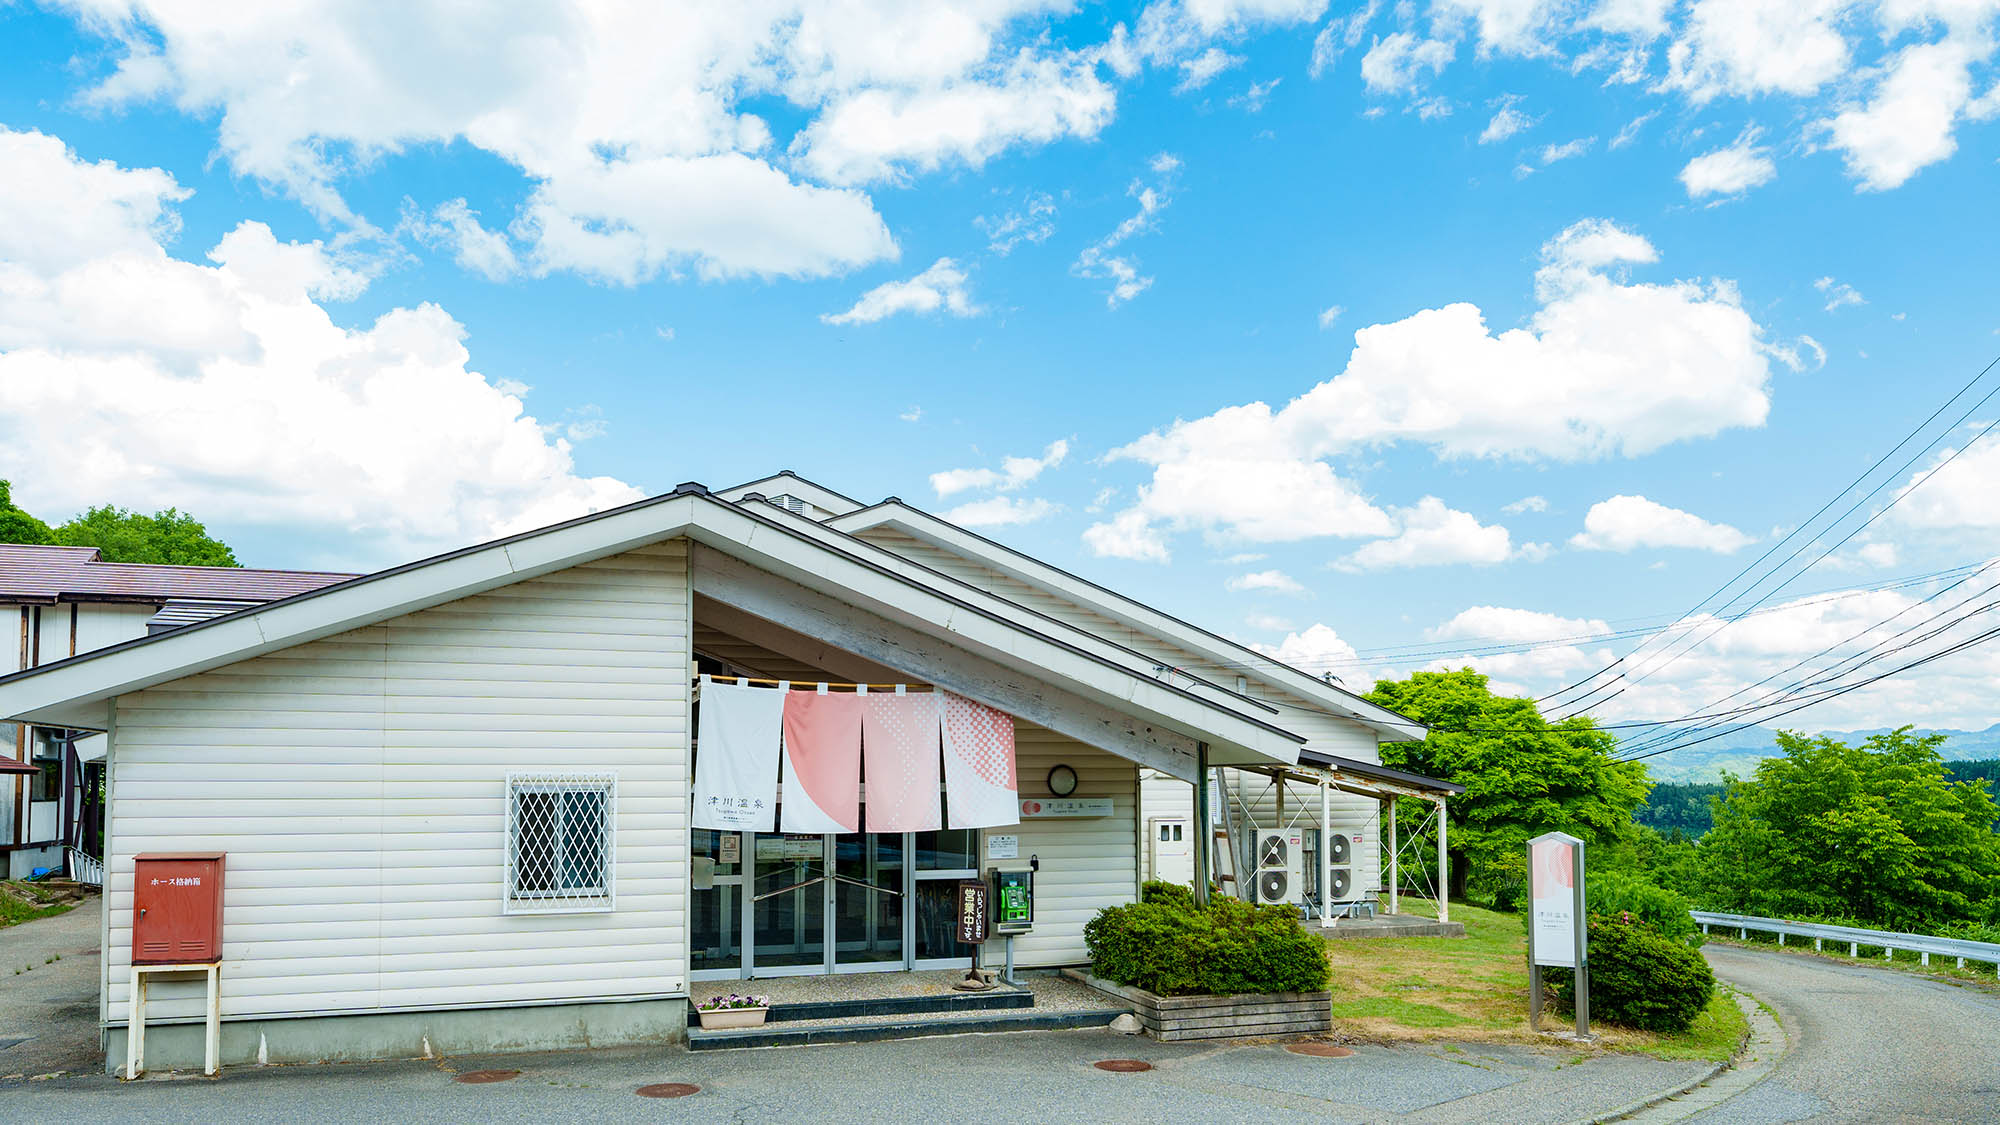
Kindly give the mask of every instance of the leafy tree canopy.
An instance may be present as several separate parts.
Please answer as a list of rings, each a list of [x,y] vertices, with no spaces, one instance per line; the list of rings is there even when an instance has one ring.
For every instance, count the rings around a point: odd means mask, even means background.
[[[1982,780],[1952,780],[1937,751],[1945,735],[1912,735],[1909,727],[1870,737],[1859,747],[1787,732],[1777,737],[1784,756],[1763,761],[1751,778],[1733,782],[1717,806],[1715,827],[1701,840],[1703,900],[1714,908],[1768,916],[1814,915],[1849,918],[1892,929],[1918,931],[1959,921],[2000,919],[2000,838],[1993,833],[2000,811]]]
[[[208,535],[204,525],[192,516],[172,508],[150,515],[106,505],[94,508],[54,528],[13,505],[9,482],[0,481],[0,542],[97,547],[105,561],[115,562],[236,567],[240,565],[229,547]]]
[[[1448,672],[1417,672],[1407,680],[1379,682],[1367,698],[1432,727],[1432,733],[1421,743],[1384,743],[1381,748],[1383,763],[1464,785],[1466,792],[1448,801],[1453,893],[1461,895],[1475,882],[1502,900],[1516,898],[1525,879],[1526,840],[1551,829],[1569,832],[1595,845],[1623,838],[1632,831],[1632,810],[1645,799],[1649,786],[1644,765],[1615,760],[1616,740],[1583,715],[1550,724],[1530,699],[1495,696],[1485,676],[1469,668]]]
[[[51,530],[45,523],[14,505],[11,498],[11,486],[9,481],[0,480],[0,542],[36,545],[46,545],[54,542]]]

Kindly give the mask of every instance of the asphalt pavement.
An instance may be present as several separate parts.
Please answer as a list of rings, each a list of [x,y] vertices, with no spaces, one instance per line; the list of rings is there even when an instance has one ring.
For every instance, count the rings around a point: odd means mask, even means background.
[[[1805,955],[1710,945],[1703,950],[1719,976],[1751,992],[1777,1011],[1790,1045],[1761,1082],[1685,1120],[1709,1125],[1775,1125],[1786,1122],[2000,1122],[2000,993],[1898,970]]]
[[[93,895],[66,913],[0,930],[0,1085],[11,1076],[100,1069],[103,1056],[99,1045],[98,1012],[101,897]]]

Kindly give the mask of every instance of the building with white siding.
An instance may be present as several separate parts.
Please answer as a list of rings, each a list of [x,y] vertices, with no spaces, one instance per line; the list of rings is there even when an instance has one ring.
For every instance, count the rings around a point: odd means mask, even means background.
[[[1423,736],[1416,724],[1312,677],[892,500],[868,507],[787,473],[715,493],[695,484],[643,502],[160,631],[0,677],[0,718],[103,734],[109,771],[102,1016],[108,1060],[122,1059],[130,1000],[134,857],[151,852],[226,852],[221,991],[225,1064],[677,1040],[686,1028],[689,981],[966,965],[972,952],[952,931],[953,886],[997,867],[1036,865],[1034,927],[1015,941],[1017,963],[1030,968],[1084,963],[1083,926],[1100,907],[1131,901],[1155,866],[1157,821],[1182,820],[1190,876],[1210,863],[1194,783],[1282,775],[1324,828],[1372,837],[1374,781],[1424,782],[1379,767],[1378,742]],[[1012,717],[1022,820],[1003,828],[825,835],[697,829],[691,812],[700,676],[948,691]],[[199,1057],[200,989],[162,980],[150,999],[148,1053],[157,1066]],[[1373,893],[1372,854],[1352,859],[1355,894]]]
[[[105,562],[94,547],[0,544],[0,675],[30,669],[182,625],[344,581],[350,574]],[[0,874],[18,880],[39,871],[58,871],[101,857],[98,835],[104,738],[89,731],[22,723],[0,723]],[[7,769],[7,754],[28,768]]]

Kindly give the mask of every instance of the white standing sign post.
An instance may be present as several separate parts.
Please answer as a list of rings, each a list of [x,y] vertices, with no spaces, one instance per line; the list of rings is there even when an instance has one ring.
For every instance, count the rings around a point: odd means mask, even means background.
[[[1579,1037],[1589,1037],[1589,1011],[1584,841],[1564,833],[1550,832],[1528,841],[1528,860],[1530,901],[1530,1025],[1539,1030],[1544,997],[1542,970],[1546,967],[1570,968],[1574,970],[1576,1033]]]

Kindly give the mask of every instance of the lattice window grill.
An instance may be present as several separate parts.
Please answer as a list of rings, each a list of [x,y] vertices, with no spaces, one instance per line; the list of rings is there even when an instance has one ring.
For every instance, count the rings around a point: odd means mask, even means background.
[[[507,836],[504,908],[507,913],[609,911],[614,905],[616,775],[611,773],[511,773],[507,779]]]

